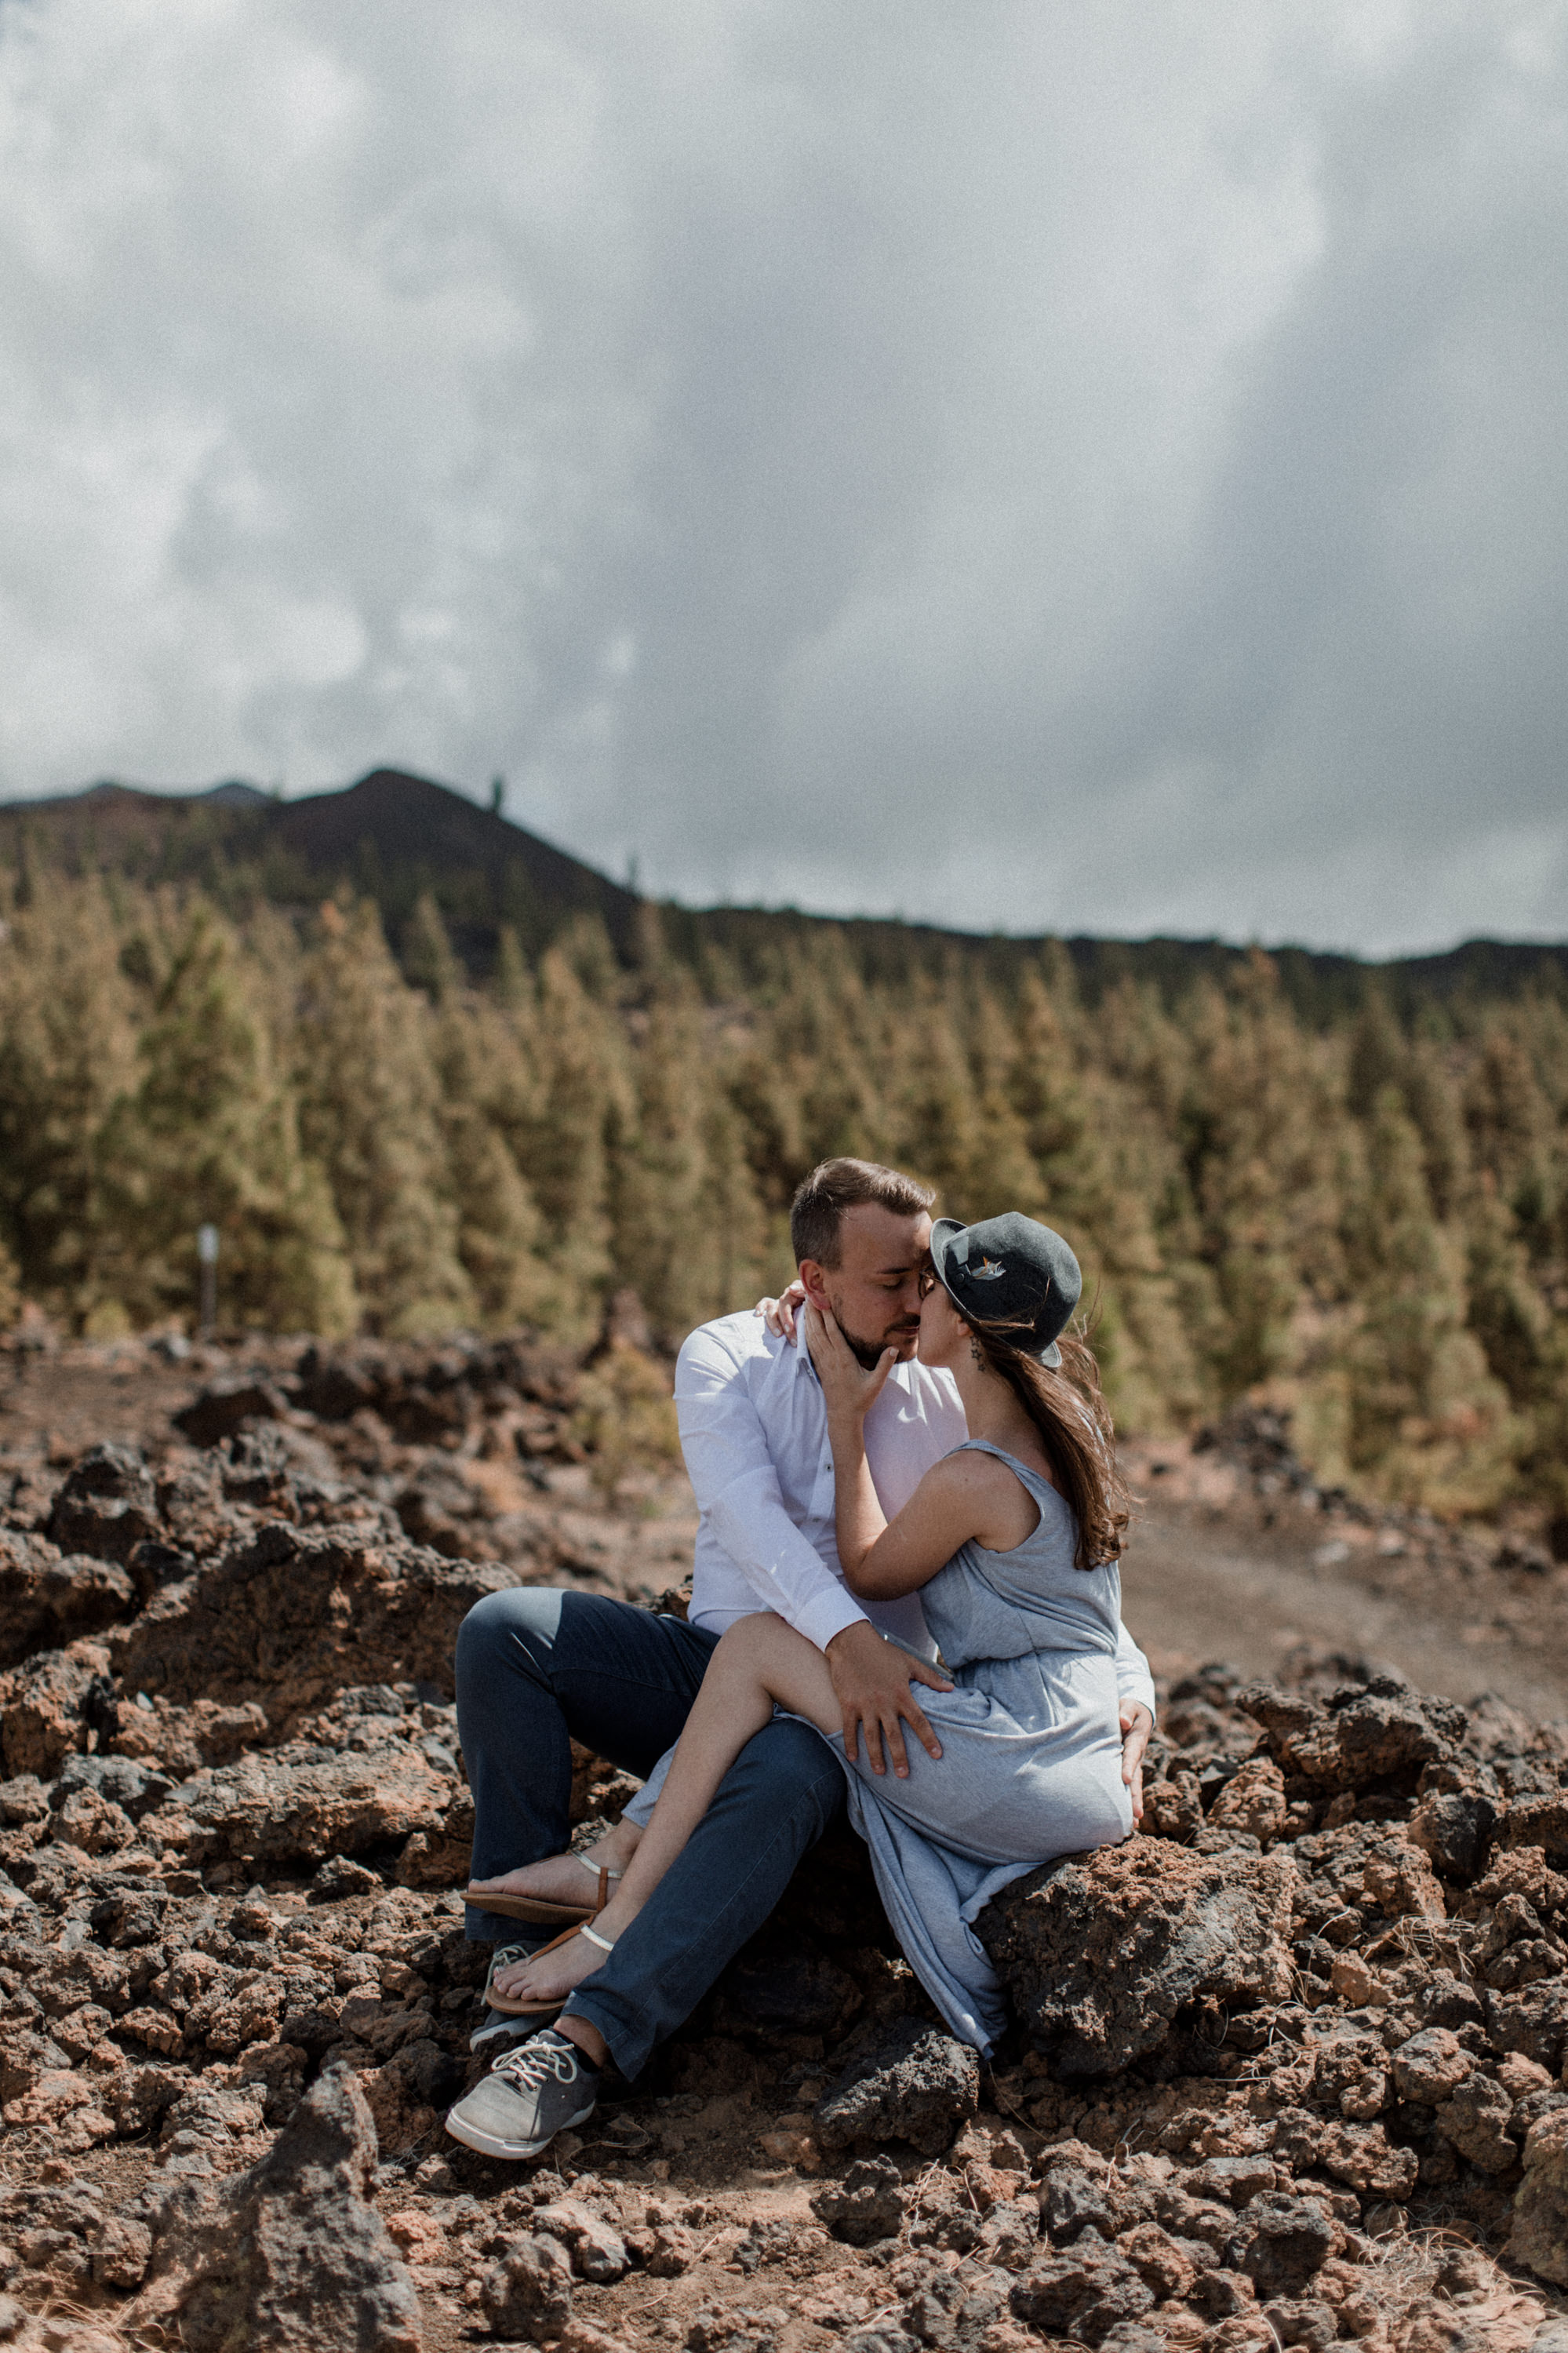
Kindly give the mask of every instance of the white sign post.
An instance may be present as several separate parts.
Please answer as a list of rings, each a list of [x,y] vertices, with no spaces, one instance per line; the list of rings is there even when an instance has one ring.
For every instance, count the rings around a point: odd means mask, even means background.
[[[196,1240],[200,1273],[200,1328],[205,1334],[214,1329],[216,1318],[216,1270],[219,1252],[219,1231],[212,1223],[204,1223],[198,1228]]]

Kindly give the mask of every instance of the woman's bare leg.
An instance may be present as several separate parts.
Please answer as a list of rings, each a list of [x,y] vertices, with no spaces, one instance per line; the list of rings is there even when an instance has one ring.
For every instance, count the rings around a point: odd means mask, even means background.
[[[596,1932],[612,1940],[631,1924],[707,1811],[724,1776],[750,1739],[770,1721],[775,1703],[803,1715],[830,1736],[841,1731],[842,1717],[825,1658],[815,1645],[770,1613],[745,1618],[728,1630],[712,1654],[653,1813],[609,1905],[594,1923]],[[497,1989],[509,1997],[544,2000],[569,1990],[596,1970],[603,1955],[580,1935],[546,1957],[525,1962],[497,1978]]]

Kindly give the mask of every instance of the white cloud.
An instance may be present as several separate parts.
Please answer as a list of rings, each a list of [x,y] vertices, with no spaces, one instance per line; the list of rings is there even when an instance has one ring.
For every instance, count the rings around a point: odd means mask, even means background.
[[[505,770],[516,814],[617,871],[633,850],[653,888],[902,910],[984,926],[1216,929],[1391,949],[1479,931],[1568,931],[1563,629],[1568,528],[1561,283],[1568,249],[1568,7],[1514,0],[1082,0],[1082,5],[798,0],[450,0],[438,11],[395,0],[0,0],[0,792],[37,794],[106,773],[194,783],[246,772],[303,790],[395,760],[480,790]]]

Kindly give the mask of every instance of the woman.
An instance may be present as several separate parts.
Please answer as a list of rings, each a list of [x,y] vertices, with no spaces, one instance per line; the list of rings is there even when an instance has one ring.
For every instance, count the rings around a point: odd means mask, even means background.
[[[1114,1661],[1121,1609],[1117,1567],[1128,1517],[1092,1355],[1079,1339],[1058,1340],[1079,1296],[1078,1264],[1061,1237],[1016,1212],[972,1228],[937,1221],[918,1347],[922,1363],[951,1368],[963,1398],[971,1438],[932,1468],[890,1525],[884,1517],[867,1466],[862,1424],[894,1361],[891,1349],[867,1373],[834,1325],[807,1305],[805,1333],[825,1392],[836,1477],[837,1547],[847,1583],[862,1599],[917,1593],[956,1688],[922,1694],[942,1753],[932,1758],[916,1744],[902,1772],[877,1777],[858,1753],[845,1757],[852,1821],[869,1845],[879,1890],[905,1953],[954,2031],[988,2053],[1006,2018],[995,1977],[970,1924],[1003,1885],[1045,1860],[1125,1839],[1133,1822],[1124,1778]],[[775,1617],[760,1614],[731,1626],[716,1649],[642,1839],[605,1909],[531,1958],[504,2007],[519,2014],[548,2014],[598,1966],[700,1821],[726,1769],[776,1707],[805,1718],[830,1739],[843,1724],[822,1652]]]

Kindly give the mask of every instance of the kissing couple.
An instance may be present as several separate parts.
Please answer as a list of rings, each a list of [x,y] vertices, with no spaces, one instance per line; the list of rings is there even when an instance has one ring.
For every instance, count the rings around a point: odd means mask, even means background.
[[[1000,1888],[1044,1861],[1126,1839],[1142,1811],[1141,1770],[1155,1700],[1147,1662],[1121,1624],[1119,1567],[1129,1514],[1093,1356],[1069,1326],[1080,1295],[1079,1266],[1061,1235],[1016,1211],[969,1226],[931,1218],[931,1190],[887,1166],[836,1157],[803,1180],[790,1215],[799,1282],[781,1302],[700,1326],[681,1348],[675,1386],[681,1444],[700,1514],[688,1620],[574,1590],[519,1588],[489,1596],[463,1621],[455,1662],[459,1733],[477,1817],[466,1934],[493,1947],[473,2050],[496,2052],[490,2070],[446,2118],[451,2136],[490,2157],[527,2159],[592,2114],[606,2063],[632,2080],[767,1918],[801,1859],[847,1808],[904,1954],[955,2035],[988,2056],[1006,2021],[999,1984],[971,1924]],[[573,1738],[645,1781],[617,1826],[584,1854],[567,1844]]]

